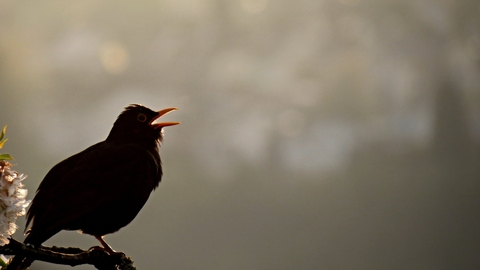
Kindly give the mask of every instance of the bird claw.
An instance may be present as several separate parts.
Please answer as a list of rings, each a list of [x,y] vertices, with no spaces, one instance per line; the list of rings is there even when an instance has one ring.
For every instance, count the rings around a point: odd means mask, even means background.
[[[88,250],[89,252],[92,251],[96,250],[108,252],[107,253],[109,252],[104,248],[99,246],[92,246],[94,247],[90,247]]]
[[[126,254],[122,252],[118,252],[114,251],[114,250],[99,246],[93,246],[88,249],[89,252],[94,251],[103,251],[107,253],[112,256],[116,256],[121,257],[126,256]]]

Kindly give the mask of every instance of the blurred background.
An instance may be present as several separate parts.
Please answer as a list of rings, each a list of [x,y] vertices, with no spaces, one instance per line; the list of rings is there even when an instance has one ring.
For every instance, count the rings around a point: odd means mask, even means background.
[[[160,150],[165,168],[163,181],[133,223],[105,239],[116,249],[132,257],[138,269],[400,269],[480,269],[480,2],[475,0],[269,0],[45,1],[23,1],[1,0],[0,11],[0,126],[7,124],[9,141],[2,151],[14,155],[15,169],[30,176],[24,182],[31,197],[48,170],[59,161],[105,138],[119,113],[130,103],[140,103],[157,110],[170,106],[180,109],[161,119],[183,123],[165,130],[165,142]],[[99,244],[93,237],[72,232],[61,232],[44,245],[89,247]],[[64,269],[69,267],[36,262],[31,269]],[[23,239],[24,217],[14,238]],[[74,269],[94,269],[86,265]]]

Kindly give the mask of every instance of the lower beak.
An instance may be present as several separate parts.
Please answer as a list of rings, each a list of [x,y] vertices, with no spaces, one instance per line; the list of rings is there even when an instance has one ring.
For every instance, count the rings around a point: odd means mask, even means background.
[[[156,128],[162,128],[167,126],[171,126],[180,124],[180,122],[161,122],[159,123],[151,123],[152,126]],[[167,109],[160,110],[157,115],[152,121],[152,122],[164,115],[172,111],[177,110],[177,108],[165,108]]]

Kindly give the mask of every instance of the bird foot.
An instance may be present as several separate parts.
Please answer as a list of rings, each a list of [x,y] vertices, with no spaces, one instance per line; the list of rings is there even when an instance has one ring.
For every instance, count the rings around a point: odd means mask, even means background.
[[[121,252],[117,252],[110,248],[107,248],[98,246],[94,246],[90,248],[89,247],[88,251],[98,250],[100,251],[104,251],[108,253],[109,255],[121,257],[126,256],[125,253]]]
[[[106,251],[108,254],[108,252],[105,248],[98,246],[95,246],[91,247],[87,250],[90,251],[97,250]]]
[[[103,248],[97,246],[96,248],[98,248],[102,249],[108,253],[108,254],[113,255],[120,256],[124,256],[126,255],[122,252],[118,252],[114,251],[111,247],[103,238],[103,236],[93,236],[102,244]]]

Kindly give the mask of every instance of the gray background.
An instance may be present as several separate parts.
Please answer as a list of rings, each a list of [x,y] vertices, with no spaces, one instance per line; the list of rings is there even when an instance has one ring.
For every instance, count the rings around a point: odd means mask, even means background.
[[[423,269],[480,269],[480,174],[479,170],[480,102],[480,1],[469,0],[280,0],[38,1],[4,1],[0,2],[0,125],[8,124],[8,141],[3,151],[14,155],[17,171],[30,175],[25,181],[30,198],[49,169],[59,161],[105,138],[118,114],[130,103],[141,103],[157,110],[174,106],[180,109],[162,119],[183,124],[165,129],[165,143],[161,149],[165,171],[164,180],[132,224],[105,239],[117,250],[132,256],[138,269]],[[44,244],[87,247],[99,244],[93,237],[63,231]],[[31,269],[70,269],[36,262]],[[23,216],[15,238],[22,239]]]

